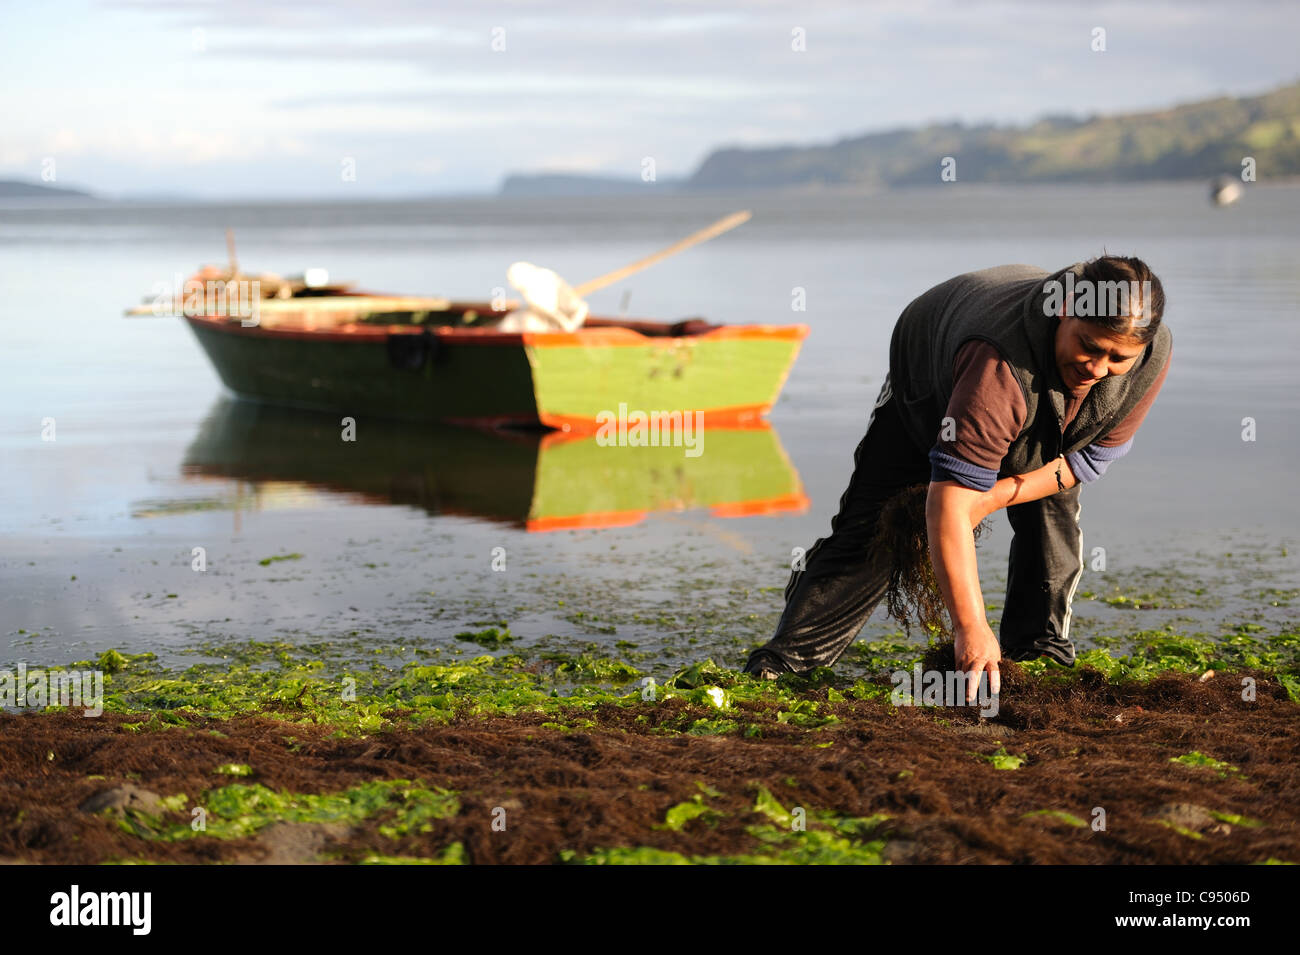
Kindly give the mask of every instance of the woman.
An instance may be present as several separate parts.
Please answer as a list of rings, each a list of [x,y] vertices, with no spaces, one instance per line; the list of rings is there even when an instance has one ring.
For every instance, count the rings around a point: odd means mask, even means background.
[[[958,668],[976,675],[987,672],[992,692],[998,692],[998,659],[1020,660],[1045,655],[1071,667],[1076,655],[1069,635],[1070,605],[1083,568],[1079,491],[1126,451],[1167,375],[1172,338],[1162,319],[1165,297],[1159,278],[1138,258],[1105,256],[1051,273],[1028,266],[1004,266],[958,276],[927,291],[905,308],[892,334],[889,371],[855,455],[855,468],[828,537],[817,541],[785,587],[786,606],[773,639],[750,655],[745,671],[764,678],[834,664],[890,589],[896,554],[876,540],[885,506],[918,484],[926,485],[924,529],[935,580],[952,624]],[[972,533],[982,519],[1004,507],[1014,531],[999,644],[986,620]]]

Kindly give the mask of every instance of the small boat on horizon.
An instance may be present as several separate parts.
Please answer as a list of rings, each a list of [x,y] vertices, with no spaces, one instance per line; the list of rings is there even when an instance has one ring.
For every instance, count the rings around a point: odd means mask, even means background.
[[[1213,180],[1210,187],[1210,198],[1212,203],[1217,206],[1225,206],[1233,204],[1240,199],[1244,191],[1240,181],[1230,176],[1221,176]]]

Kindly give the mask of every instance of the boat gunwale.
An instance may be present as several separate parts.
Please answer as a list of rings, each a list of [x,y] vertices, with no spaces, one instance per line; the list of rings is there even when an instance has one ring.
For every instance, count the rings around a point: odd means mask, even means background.
[[[240,317],[210,314],[181,316],[194,327],[252,338],[349,343],[384,343],[394,335],[433,336],[449,344],[484,346],[587,347],[633,347],[662,342],[707,342],[723,340],[804,340],[810,332],[809,326],[802,324],[779,325],[764,324],[717,325],[692,334],[676,335],[648,335],[621,323],[643,320],[592,317],[606,324],[580,328],[575,331],[523,332],[504,332],[489,328],[348,322],[317,328],[288,325],[277,327],[244,324]]]

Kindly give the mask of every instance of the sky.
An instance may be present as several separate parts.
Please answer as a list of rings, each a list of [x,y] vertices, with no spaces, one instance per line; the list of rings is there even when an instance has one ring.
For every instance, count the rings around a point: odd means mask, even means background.
[[[1300,5],[1282,2],[998,2],[935,0],[777,3],[766,0],[497,2],[493,0],[115,0],[0,0],[0,178],[43,179],[113,197],[181,195],[203,198],[347,198],[492,192],[509,172],[570,171],[638,178],[648,157],[660,178],[688,175],[718,146],[822,143],[871,131],[943,121],[1023,123],[1047,114],[1083,116],[1163,107],[1227,94],[1247,96],[1299,80]],[[1105,30],[1105,51],[1092,50],[1097,27]]]

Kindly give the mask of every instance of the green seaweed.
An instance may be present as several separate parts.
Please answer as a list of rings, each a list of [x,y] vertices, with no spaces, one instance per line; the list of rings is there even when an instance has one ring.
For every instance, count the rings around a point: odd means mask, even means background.
[[[747,831],[774,850],[767,860],[781,864],[818,864],[873,865],[884,864],[883,852],[886,840],[862,841],[821,829],[809,829],[805,831],[787,831],[770,825],[748,827]]]
[[[456,842],[448,846],[434,858],[378,854],[372,853],[361,859],[359,864],[366,865],[464,865],[468,864],[465,852],[462,843]]]
[[[462,632],[455,635],[456,640],[473,643],[488,649],[499,649],[515,641],[515,636],[511,634],[508,628],[490,627],[477,632]]]
[[[505,621],[491,619],[485,629],[459,632],[497,645],[498,653],[473,656],[423,640],[383,645],[359,634],[344,640],[207,641],[186,652],[200,660],[189,665],[163,667],[152,654],[129,654],[113,649],[71,667],[97,668],[105,672],[105,711],[141,716],[123,725],[126,732],[152,732],[201,720],[255,714],[286,721],[327,725],[344,735],[365,735],[394,727],[475,717],[542,714],[547,722],[574,728],[601,706],[630,709],[652,722],[655,734],[768,736],[775,727],[833,732],[843,717],[832,708],[857,700],[890,706],[891,685],[886,668],[868,678],[843,676],[824,668],[802,676],[786,674],[776,681],[756,680],[707,659],[689,662],[660,679],[591,643],[579,653],[514,650],[518,643]],[[1107,647],[1082,651],[1075,669],[1040,660],[1020,664],[1032,678],[1070,684],[1092,669],[1113,683],[1147,681],[1161,674],[1246,671],[1277,680],[1293,700],[1300,701],[1300,634],[1290,629],[1267,634],[1253,624],[1239,624],[1218,641],[1160,630],[1134,633],[1128,654]],[[889,639],[856,645],[861,659],[883,667],[911,666],[929,646]]]
[[[693,721],[685,731],[688,735],[699,735],[703,736],[722,735],[734,732],[740,729],[741,724],[733,720],[700,718]]]
[[[1209,810],[1209,814],[1218,821],[1234,825],[1250,828],[1264,827],[1265,823],[1245,816],[1213,810]]]
[[[1231,776],[1237,778],[1244,778],[1238,768],[1228,763],[1194,750],[1188,754],[1171,758],[1170,762],[1190,767],[1207,768],[1214,770],[1217,776],[1224,778]]]
[[[1060,810],[1043,809],[1023,813],[1021,818],[1030,818],[1039,817],[1051,819],[1062,822],[1074,827],[1087,827],[1088,823],[1083,819],[1071,813]]]
[[[757,789],[757,797],[753,808],[754,812],[765,816],[772,821],[780,825],[787,827],[791,826],[794,818],[773,795],[766,787],[759,785]]]
[[[1276,676],[1285,690],[1290,700],[1295,703],[1300,704],[1300,677],[1285,673],[1280,673]]]
[[[692,820],[699,819],[712,827],[724,815],[719,811],[705,804],[703,795],[695,794],[690,799],[672,806],[666,811],[664,823],[654,828],[663,829],[679,832]]]
[[[1197,831],[1176,824],[1167,820],[1156,820],[1157,823],[1166,827],[1188,838],[1199,840],[1203,839],[1203,835]]]
[[[382,780],[368,782],[337,793],[304,794],[273,790],[259,784],[233,784],[206,792],[196,803],[205,810],[205,828],[194,830],[189,817],[177,823],[134,810],[123,820],[128,830],[144,838],[172,841],[200,838],[235,839],[252,835],[274,823],[341,823],[354,826],[367,819],[383,817],[386,821],[378,827],[381,835],[394,840],[416,832],[430,832],[434,820],[454,817],[461,808],[455,793],[407,780]],[[184,796],[164,804],[164,810],[183,810]]]
[[[983,759],[991,763],[994,769],[1001,770],[1017,770],[1028,761],[1025,754],[1009,754],[1003,746],[992,754],[977,754]]]

